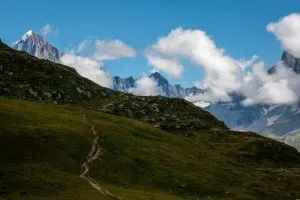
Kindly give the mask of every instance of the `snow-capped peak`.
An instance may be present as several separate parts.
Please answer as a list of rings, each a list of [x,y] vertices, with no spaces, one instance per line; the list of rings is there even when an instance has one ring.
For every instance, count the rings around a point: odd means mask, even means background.
[[[27,40],[26,39],[32,35],[33,35],[33,31],[32,30],[28,30],[30,31],[26,32],[22,38],[23,41]]]
[[[13,48],[20,51],[24,51],[28,53],[41,59],[46,59],[55,62],[59,63],[59,58],[60,54],[58,50],[53,46],[47,42],[43,40],[43,38],[39,35],[31,30],[30,30],[25,33],[21,39],[13,44],[12,47]]]

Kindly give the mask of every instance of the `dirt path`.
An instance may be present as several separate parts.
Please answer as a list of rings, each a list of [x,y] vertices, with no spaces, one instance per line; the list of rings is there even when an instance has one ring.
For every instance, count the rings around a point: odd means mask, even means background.
[[[99,144],[101,142],[97,132],[93,124],[92,124],[87,120],[87,116],[85,111],[81,111],[84,123],[86,123],[90,128],[94,137],[92,144],[92,146],[90,151],[86,157],[86,161],[82,164],[82,172],[80,175],[80,177],[88,181],[89,184],[94,188],[104,194],[116,199],[122,200],[123,199],[111,193],[103,187],[93,179],[89,176],[89,171],[93,162],[101,157],[102,153],[102,149]]]

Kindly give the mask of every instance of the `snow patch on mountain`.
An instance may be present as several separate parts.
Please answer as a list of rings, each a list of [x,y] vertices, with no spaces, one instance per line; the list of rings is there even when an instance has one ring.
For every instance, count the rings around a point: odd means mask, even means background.
[[[208,107],[210,104],[209,102],[199,101],[200,102],[195,102],[194,105],[199,107],[204,108]]]
[[[271,111],[278,107],[280,105],[271,105],[273,106],[269,106],[268,108],[263,107],[263,115],[266,115]]]
[[[266,126],[268,127],[274,124],[275,121],[279,119],[281,115],[274,115],[274,116],[267,118],[267,125]]]
[[[22,38],[23,42],[24,41],[29,37],[33,35],[33,32],[34,31],[30,30],[24,34]]]

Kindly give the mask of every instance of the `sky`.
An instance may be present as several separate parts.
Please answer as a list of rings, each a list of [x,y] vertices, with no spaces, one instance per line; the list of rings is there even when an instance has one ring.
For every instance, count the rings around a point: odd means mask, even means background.
[[[168,39],[173,30],[176,38],[181,34],[187,37],[200,36],[203,31],[205,35],[204,40],[210,39],[218,49],[223,51],[227,55],[237,60],[243,59],[248,60],[256,56],[265,63],[265,68],[272,66],[280,59],[284,48],[272,30],[267,30],[267,25],[293,13],[298,13],[300,9],[300,1],[296,0],[221,0],[192,0],[188,1],[180,0],[169,1],[165,0],[102,0],[78,1],[45,0],[41,1],[35,0],[28,1],[10,0],[1,0],[0,22],[2,26],[0,30],[0,36],[4,42],[11,44],[22,37],[24,33],[30,29],[40,34],[62,52],[75,52],[83,56],[95,50],[85,49],[79,52],[79,45],[89,41],[96,44],[97,42],[110,47],[123,48],[124,52],[113,53],[113,57],[108,58],[94,58],[103,69],[113,75],[141,77],[152,71],[160,71],[172,83],[177,83],[187,87],[194,85],[204,79],[205,74],[202,60],[198,62],[197,58],[172,49],[165,49],[161,46],[156,46],[159,42],[159,38]],[[171,71],[168,64],[179,66]],[[190,53],[194,53],[194,48],[187,48]],[[168,63],[162,62],[161,58],[168,59]],[[169,38],[169,42],[176,42]],[[193,46],[193,41],[189,44]],[[104,52],[108,54],[113,52]]]

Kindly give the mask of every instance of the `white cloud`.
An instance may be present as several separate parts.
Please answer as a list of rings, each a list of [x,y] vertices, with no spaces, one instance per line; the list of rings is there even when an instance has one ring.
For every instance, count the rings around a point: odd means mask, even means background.
[[[260,104],[291,104],[296,102],[297,101],[297,97],[295,93],[289,88],[288,82],[285,78],[285,80],[280,80],[277,82],[268,82],[258,88],[257,94],[252,98],[248,97],[243,101],[244,105],[251,105],[259,103]]]
[[[244,105],[263,104],[293,104],[299,100],[300,90],[298,86],[300,83],[300,76],[291,69],[286,67],[280,61],[276,66],[276,72],[271,75],[266,72],[263,61],[254,66],[253,71],[244,77],[243,95],[244,94],[246,98],[243,102]]]
[[[159,38],[156,44],[149,47],[146,52],[146,56],[150,64],[154,66],[154,69],[160,70],[174,76],[181,76],[183,69],[180,61],[187,60],[202,68],[204,72],[204,80],[197,82],[198,86],[207,91],[205,93],[187,97],[187,100],[194,102],[207,102],[232,101],[231,94],[234,93],[245,96],[244,105],[261,104],[290,104],[294,103],[299,99],[300,91],[299,87],[300,81],[300,77],[290,69],[286,68],[282,63],[278,63],[276,73],[270,75],[267,73],[263,62],[256,63],[258,56],[254,55],[250,60],[242,59],[236,59],[226,54],[224,49],[218,47],[212,39],[204,31],[178,28],[171,31],[167,36]]]
[[[122,57],[135,57],[136,55],[136,53],[134,49],[128,45],[119,40],[113,40],[109,41],[101,40],[96,40],[95,47],[95,51],[94,55],[93,55],[95,59],[99,61],[106,60],[114,60],[118,59]]]
[[[267,25],[267,27],[266,27],[268,31],[273,33],[280,42],[283,48],[295,57],[300,58],[300,14],[298,13],[294,13],[282,18],[278,22],[273,22]]]
[[[88,48],[92,46],[93,41],[89,39],[86,39],[84,40],[78,45],[74,51],[74,52],[78,53],[82,52]]]
[[[64,54],[60,59],[61,63],[72,67],[76,69],[76,70],[80,75],[89,79],[100,85],[105,87],[112,88],[113,84],[112,78],[110,74],[104,71],[102,67],[105,60],[114,60],[119,59],[123,57],[135,57],[135,50],[131,47],[123,43],[122,41],[118,40],[107,41],[101,40],[86,39],[68,53]]]
[[[201,101],[213,103],[214,102],[230,102],[232,99],[230,95],[227,91],[221,88],[217,87],[213,88],[214,87],[208,87],[210,88],[206,88],[204,93],[200,93],[200,94],[193,95],[186,97],[186,100],[190,101],[194,103],[195,102]]]
[[[179,77],[182,73],[183,69],[182,65],[175,59],[171,59],[165,58],[158,56],[154,56],[150,54],[147,54],[146,56],[150,65],[155,66],[154,70],[152,71],[162,71],[175,77]]]
[[[108,40],[90,39],[86,39],[80,43],[76,48],[72,50],[72,52],[81,53],[85,53],[89,55],[89,57],[92,57],[93,59],[101,62],[107,60],[115,60],[119,59],[123,57],[130,57],[132,58],[136,56],[136,52],[132,47],[117,39],[113,40]]]
[[[90,58],[86,57],[79,56],[71,53],[67,54],[65,54],[60,58],[60,62],[65,65],[70,66],[76,69],[76,70],[81,76],[85,77],[102,86],[105,87],[111,88],[112,86],[112,77],[101,68],[101,64],[97,61]]]
[[[236,61],[239,66],[244,70],[245,70],[249,67],[253,66],[253,64],[257,61],[259,57],[257,55],[253,55],[251,59],[250,60],[246,60],[245,58],[240,59]]]
[[[171,31],[166,37],[162,37],[153,45],[147,50],[146,55],[148,62],[158,69],[174,76],[173,71],[179,72],[175,75],[181,75],[182,69],[180,62],[182,59],[186,59],[204,69],[205,75],[201,87],[206,89],[210,88],[206,94],[201,94],[205,101],[209,99],[212,101],[229,101],[230,99],[228,93],[235,91],[240,87],[240,79],[243,72],[242,68],[239,65],[236,60],[225,54],[223,49],[217,47],[213,40],[203,31],[199,30],[183,30],[182,28],[178,28]],[[165,67],[160,66],[162,62],[153,62],[154,59],[161,61],[161,58],[165,58],[162,63],[171,63]]]
[[[50,34],[58,34],[58,30],[53,28],[53,26],[49,24],[46,24],[45,26],[41,28],[40,32],[42,36],[46,36]]]
[[[136,81],[136,86],[134,88],[130,88],[129,91],[131,93],[136,94],[134,95],[145,96],[154,96],[159,94],[159,92],[157,86],[157,82],[154,80],[146,76],[144,76]]]

